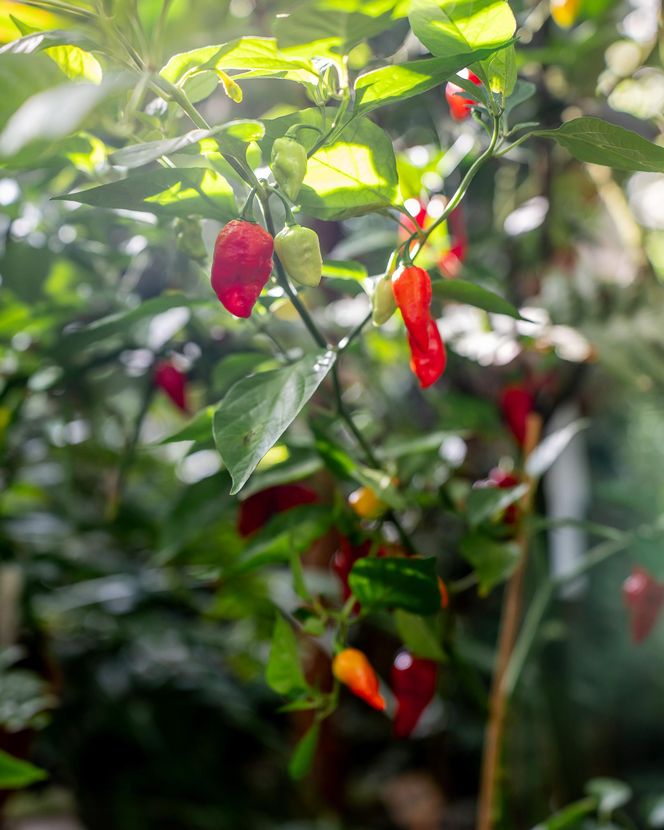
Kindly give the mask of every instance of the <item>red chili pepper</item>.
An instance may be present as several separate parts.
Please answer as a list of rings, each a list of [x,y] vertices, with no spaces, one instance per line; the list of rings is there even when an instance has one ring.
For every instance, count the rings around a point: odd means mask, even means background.
[[[444,275],[453,278],[457,276],[466,257],[468,243],[463,215],[460,206],[452,211],[448,220],[448,227],[452,244],[449,249],[441,257],[438,264],[439,268]]]
[[[379,683],[377,675],[364,654],[359,650],[352,648],[346,648],[336,655],[332,664],[332,671],[336,678],[349,687],[351,691],[375,709],[382,711],[386,708],[386,703],[379,690]]]
[[[429,308],[431,303],[432,295],[431,281],[427,272],[423,269],[416,266],[401,266],[392,276],[392,287],[396,303],[400,310],[410,337],[416,342],[420,350],[424,351],[428,348],[429,334],[428,330],[430,315]]]
[[[504,419],[520,446],[523,446],[526,436],[527,420],[534,407],[534,395],[522,385],[514,384],[505,388],[501,396],[500,406]]]
[[[656,624],[664,606],[664,585],[656,580],[646,569],[637,566],[633,568],[631,575],[627,578],[623,585],[623,599],[630,616],[630,624],[632,640],[637,644],[643,642],[648,636]]]
[[[236,316],[246,318],[250,316],[254,305],[271,274],[272,268],[273,240],[271,235],[258,224],[241,220],[232,220],[220,231],[215,244],[211,278],[212,286],[220,301],[226,309]]]
[[[161,389],[182,412],[188,413],[189,409],[187,401],[186,389],[187,383],[186,377],[174,364],[169,361],[161,361],[156,365],[154,373],[154,382],[157,387]]]
[[[422,350],[409,331],[408,340],[411,352],[411,358],[410,365],[411,369],[418,378],[421,388],[427,388],[437,381],[442,375],[445,369],[447,360],[446,350],[435,321],[429,317],[427,329],[428,338],[426,348]]]
[[[476,101],[468,97],[463,88],[452,81],[447,83],[445,90],[445,96],[450,109],[450,114],[454,120],[464,120],[470,115],[472,107],[476,105]],[[460,77],[466,78],[476,85],[481,85],[480,79],[471,71],[467,69],[463,69],[458,73]]]
[[[417,724],[423,711],[429,704],[435,695],[437,679],[437,666],[435,662],[415,657],[408,650],[402,650],[397,655],[394,661],[391,672],[391,684],[397,703],[397,707],[394,720],[394,732],[397,737],[404,738],[410,735]]]
[[[408,208],[411,202],[419,201],[419,211],[414,215],[409,212],[408,216],[401,215],[399,229],[399,237],[400,241],[406,241],[410,235],[419,229],[424,228],[425,222],[427,218],[427,206],[420,200],[407,200],[406,207]]]
[[[350,597],[351,593],[348,582],[348,578],[351,570],[356,561],[369,555],[371,548],[371,540],[366,540],[359,545],[353,545],[347,537],[342,536],[340,542],[340,548],[337,550],[332,559],[332,570],[338,575],[342,588],[342,595],[344,603]]]
[[[291,509],[297,506],[317,502],[318,498],[317,493],[307,486],[299,484],[283,484],[268,488],[252,495],[240,503],[237,524],[238,533],[244,537],[248,536],[265,525],[274,515]]]

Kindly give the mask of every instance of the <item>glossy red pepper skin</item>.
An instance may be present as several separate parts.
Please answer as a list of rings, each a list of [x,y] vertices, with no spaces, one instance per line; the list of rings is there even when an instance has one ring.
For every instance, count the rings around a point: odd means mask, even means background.
[[[403,266],[396,270],[392,277],[392,287],[396,303],[401,312],[405,324],[411,338],[416,342],[421,350],[426,350],[429,338],[428,325],[430,314],[429,309],[432,297],[431,281],[427,271],[416,266]]]
[[[275,515],[301,505],[318,502],[318,494],[309,487],[299,484],[283,484],[268,488],[252,495],[240,503],[237,524],[238,533],[243,537],[247,537],[262,527]]]
[[[219,233],[215,245],[211,277],[212,286],[220,301],[228,311],[238,317],[248,318],[261,292],[270,276],[273,265],[272,257],[274,245],[272,236],[258,224],[241,220],[231,220]]]
[[[189,413],[186,391],[187,382],[186,377],[174,364],[169,361],[162,361],[157,364],[154,373],[154,382],[157,387],[161,389],[180,410],[185,413]]]
[[[467,96],[463,87],[451,81],[447,83],[445,90],[445,96],[450,109],[450,113],[453,119],[459,121],[464,120],[470,115],[472,108],[477,102]],[[461,77],[466,78],[476,85],[482,85],[480,80],[471,70],[465,69],[458,73]]]
[[[410,735],[416,726],[424,710],[429,704],[435,695],[437,680],[437,666],[435,662],[416,657],[406,650],[402,650],[397,655],[393,663],[391,674],[391,685],[397,704],[394,720],[394,732],[397,737],[404,738]]]
[[[534,410],[534,395],[522,385],[514,384],[505,388],[501,396],[500,407],[503,417],[519,445],[523,447],[526,437],[528,415]]]
[[[664,584],[659,582],[645,569],[641,567],[635,567],[623,585],[623,601],[629,611],[631,635],[633,642],[637,644],[642,643],[648,636],[655,626],[664,607]]]
[[[421,388],[427,388],[437,381],[445,371],[447,360],[446,349],[435,321],[429,317],[427,325],[427,343],[425,349],[421,349],[409,330],[408,339],[411,352],[411,358],[410,365],[411,369],[418,379]]]

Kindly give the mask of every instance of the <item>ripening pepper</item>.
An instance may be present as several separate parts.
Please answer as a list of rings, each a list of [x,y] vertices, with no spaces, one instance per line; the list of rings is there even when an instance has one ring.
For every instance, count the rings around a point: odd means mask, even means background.
[[[470,115],[472,108],[478,103],[469,97],[463,88],[452,81],[447,83],[445,90],[445,96],[450,109],[450,114],[454,120],[464,120]],[[464,69],[459,72],[459,76],[469,80],[476,85],[481,85],[481,81],[473,72],[468,69]]]
[[[397,308],[391,281],[390,277],[384,277],[379,279],[375,286],[372,298],[372,321],[375,326],[380,326],[387,322],[392,316]]]
[[[401,312],[405,324],[409,334],[409,339],[413,340],[422,351],[427,349],[429,337],[430,306],[432,297],[431,281],[427,271],[416,266],[402,266],[392,275],[392,287],[396,303]]]
[[[292,138],[285,136],[276,139],[273,144],[271,155],[271,168],[277,183],[291,201],[296,200],[307,171],[307,153],[304,147]]]
[[[512,433],[521,447],[525,444],[528,416],[534,409],[534,397],[528,389],[519,384],[512,384],[503,390],[500,401],[500,407],[503,417]]]
[[[550,12],[551,16],[557,25],[562,28],[567,29],[572,27],[576,21],[580,8],[580,0],[550,0]]]
[[[656,580],[646,569],[636,566],[623,585],[623,599],[630,615],[630,624],[632,640],[638,644],[645,640],[656,624],[664,606],[664,585]]]
[[[411,358],[410,365],[411,369],[418,379],[421,388],[427,388],[437,381],[442,375],[445,369],[447,360],[446,350],[435,321],[429,317],[427,328],[427,344],[425,350],[421,349],[409,331],[408,340],[411,352]]]
[[[174,364],[169,361],[162,361],[157,364],[154,373],[154,382],[157,387],[161,389],[182,412],[186,413],[190,410],[187,403],[186,388],[186,377]]]
[[[381,516],[387,509],[387,504],[378,497],[372,488],[366,486],[362,486],[351,493],[348,498],[348,504],[353,511],[358,517],[366,519],[375,519]]]
[[[270,234],[258,224],[242,220],[232,220],[220,231],[215,244],[211,278],[212,286],[220,301],[228,311],[238,317],[249,318],[254,305],[270,276],[273,264],[272,259],[274,243]]]
[[[322,273],[322,258],[318,236],[313,229],[298,225],[288,225],[277,234],[274,240],[275,251],[288,274],[295,282],[304,286],[316,287],[320,282]]]
[[[394,732],[397,737],[404,738],[409,736],[417,724],[423,711],[429,704],[435,695],[437,678],[437,667],[435,662],[416,657],[406,650],[402,650],[397,655],[393,663],[391,674],[391,685],[397,704],[394,720]]]
[[[244,537],[248,536],[265,525],[275,515],[301,505],[318,502],[318,494],[309,487],[301,484],[294,483],[277,485],[265,489],[253,494],[240,503],[237,524],[238,533]]]
[[[379,690],[379,683],[377,675],[364,654],[359,650],[352,648],[346,648],[336,655],[332,664],[332,670],[335,677],[349,688],[351,692],[379,711],[384,711],[386,707],[385,701]]]

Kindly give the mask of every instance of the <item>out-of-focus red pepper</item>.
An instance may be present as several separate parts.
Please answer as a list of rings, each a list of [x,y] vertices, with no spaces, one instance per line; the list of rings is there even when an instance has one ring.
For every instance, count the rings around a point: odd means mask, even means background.
[[[350,597],[351,593],[348,582],[348,578],[351,570],[356,561],[369,555],[371,548],[371,540],[366,540],[358,545],[353,545],[347,537],[342,536],[340,542],[340,546],[332,558],[332,569],[339,578],[342,588],[342,595],[344,603]]]
[[[441,257],[438,263],[439,268],[444,275],[448,277],[453,278],[457,276],[466,257],[468,245],[464,218],[461,208],[458,207],[453,210],[448,219],[448,229],[451,242],[451,246]]]
[[[464,120],[471,114],[472,107],[478,103],[469,97],[462,87],[452,81],[447,83],[445,90],[445,96],[450,109],[450,114],[454,120]],[[481,81],[473,72],[466,68],[460,71],[458,75],[469,80],[480,87]]]
[[[525,386],[518,384],[513,384],[508,386],[503,390],[500,401],[500,407],[503,417],[512,433],[521,447],[525,444],[528,415],[534,410],[534,396]]]
[[[186,376],[170,361],[161,361],[156,365],[154,373],[154,384],[159,388],[168,396],[175,406],[185,413],[189,412],[186,390],[187,384]]]
[[[391,672],[391,685],[397,704],[394,721],[394,732],[397,737],[404,738],[410,735],[417,724],[424,710],[429,704],[435,695],[437,679],[437,665],[433,661],[415,657],[408,650],[402,650],[397,655],[394,661]]]
[[[628,610],[630,618],[630,625],[632,640],[636,643],[642,643],[653,630],[664,607],[664,585],[654,578],[646,569],[637,566],[633,568],[631,575],[625,581],[622,589],[624,602]]]
[[[288,510],[297,506],[317,502],[319,497],[316,492],[309,487],[299,484],[283,484],[267,488],[252,495],[240,503],[237,524],[238,533],[244,537],[248,536],[265,525],[274,515]]]

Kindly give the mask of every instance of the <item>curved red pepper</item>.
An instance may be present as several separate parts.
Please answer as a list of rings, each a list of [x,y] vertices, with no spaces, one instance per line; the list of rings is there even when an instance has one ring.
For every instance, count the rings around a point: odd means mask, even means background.
[[[250,316],[254,305],[271,274],[273,265],[272,256],[274,246],[272,236],[258,224],[241,220],[232,220],[219,233],[215,245],[211,276],[212,286],[220,301],[226,309],[236,316],[246,318]]]
[[[188,413],[189,409],[187,401],[186,389],[187,383],[186,377],[174,364],[169,361],[161,361],[156,365],[154,373],[154,382],[157,387],[160,388],[181,411]]]
[[[622,589],[624,602],[630,614],[630,624],[632,640],[637,644],[643,642],[654,628],[664,607],[664,585],[656,580],[646,569],[637,566],[633,569],[631,574],[624,583]]]
[[[447,83],[445,90],[445,96],[450,109],[450,114],[454,120],[464,120],[470,115],[472,106],[476,105],[476,101],[468,97],[463,88],[452,81]],[[460,71],[458,75],[465,78],[477,85],[482,85],[480,80],[471,70],[465,69]]]
[[[435,321],[429,318],[427,326],[427,343],[425,349],[421,349],[409,330],[408,339],[411,352],[410,367],[419,380],[421,388],[427,388],[437,381],[442,375],[446,367],[447,358],[446,350]]]
[[[396,303],[400,310],[409,335],[423,352],[427,349],[429,337],[428,328],[430,316],[429,308],[431,303],[432,295],[431,281],[427,271],[416,266],[401,266],[394,274],[392,278],[392,287]]]
[[[505,388],[501,396],[500,407],[503,416],[509,428],[520,446],[523,446],[525,440],[528,416],[534,409],[534,396],[528,389],[519,384],[514,384]]]
[[[396,736],[403,738],[409,736],[417,724],[423,711],[429,704],[435,695],[437,680],[437,666],[435,662],[413,656],[408,650],[402,650],[397,655],[393,663],[391,674],[391,685],[397,704],[394,721],[394,731]]]
[[[252,495],[240,503],[237,524],[238,533],[244,537],[248,536],[265,525],[277,513],[284,512],[297,506],[318,501],[318,496],[316,492],[307,486],[299,484],[284,484],[267,488]]]

